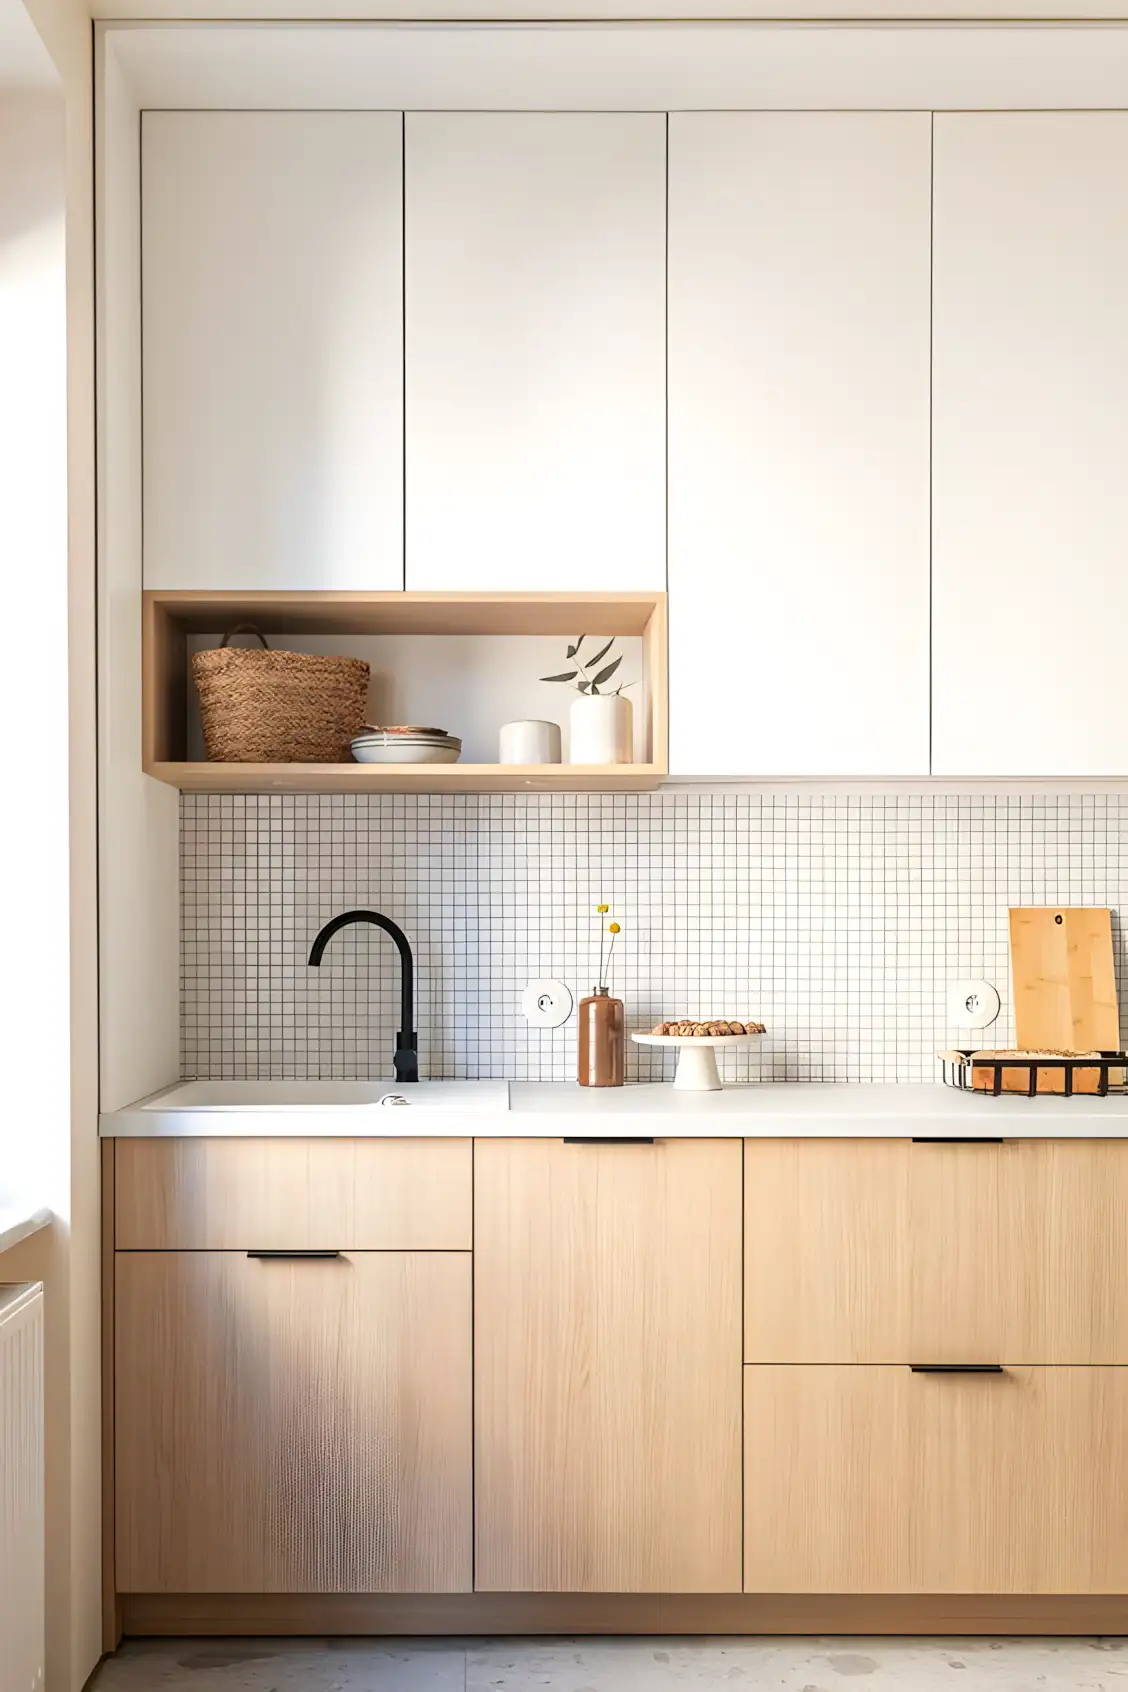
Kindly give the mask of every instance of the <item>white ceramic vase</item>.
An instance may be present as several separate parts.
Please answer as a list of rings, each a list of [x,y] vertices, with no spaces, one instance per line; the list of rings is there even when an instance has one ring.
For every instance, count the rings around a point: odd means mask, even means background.
[[[602,765],[632,763],[633,730],[631,701],[626,697],[618,694],[602,695],[579,695],[572,704],[570,715],[570,761],[574,764]]]

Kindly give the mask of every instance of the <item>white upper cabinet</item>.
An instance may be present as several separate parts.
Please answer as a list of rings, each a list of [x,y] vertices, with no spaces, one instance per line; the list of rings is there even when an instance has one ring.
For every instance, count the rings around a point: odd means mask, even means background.
[[[935,121],[934,535],[934,768],[941,775],[1123,776],[1128,770],[1128,702],[1124,682],[1124,627],[1128,611],[1128,114],[1120,112],[938,114]]]
[[[142,131],[144,580],[147,587],[211,589],[383,589],[403,587],[402,390],[402,116],[398,113],[262,112],[147,112]]]
[[[676,773],[775,775],[922,774],[929,769],[929,506],[930,118],[920,113],[734,113],[671,115],[669,170],[669,529],[671,770]]]
[[[405,135],[406,309],[406,586],[416,590],[645,590],[665,586],[665,117],[657,114],[527,113],[407,114]]]

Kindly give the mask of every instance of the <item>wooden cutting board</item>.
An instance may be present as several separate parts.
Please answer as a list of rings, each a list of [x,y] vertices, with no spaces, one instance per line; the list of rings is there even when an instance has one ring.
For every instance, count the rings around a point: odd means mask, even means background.
[[[1009,917],[1016,1047],[1023,1049],[1088,1051],[1119,1049],[1120,1037],[1110,913],[1105,907],[1011,907]],[[1049,1071],[1039,1071],[1039,1090],[1063,1091],[1064,1078]],[[1095,1091],[1097,1079],[1096,1071],[1077,1071],[1074,1078],[1075,1091]],[[1123,1072],[1114,1072],[1110,1080],[1120,1082]]]

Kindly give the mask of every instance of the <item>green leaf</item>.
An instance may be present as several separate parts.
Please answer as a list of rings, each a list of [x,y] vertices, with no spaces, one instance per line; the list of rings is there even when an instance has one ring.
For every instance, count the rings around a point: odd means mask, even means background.
[[[598,653],[594,657],[587,661],[592,666],[598,664],[606,655],[610,650],[614,643],[616,637],[612,637]]]
[[[582,635],[578,638],[571,656],[578,656],[580,648],[586,638],[586,635]]]
[[[539,678],[544,682],[568,682],[574,680],[578,672],[575,670],[547,677]]]
[[[594,684],[601,684],[607,681],[611,677],[622,662],[622,657],[620,656],[596,675],[594,679]]]
[[[577,646],[573,645],[569,645],[566,649],[566,658],[571,659],[575,658],[578,650]]]

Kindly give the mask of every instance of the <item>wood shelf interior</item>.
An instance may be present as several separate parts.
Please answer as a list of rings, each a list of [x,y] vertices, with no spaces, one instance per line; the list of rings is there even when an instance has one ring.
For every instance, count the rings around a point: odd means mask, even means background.
[[[664,594],[475,595],[333,592],[226,593],[154,590],[143,596],[143,767],[149,775],[187,791],[284,792],[591,790],[636,790],[655,787],[667,771],[666,606]],[[212,764],[205,760],[190,669],[191,651],[218,643],[221,633],[243,622],[254,624],[276,645],[362,657],[372,664],[371,720],[431,721],[464,738],[463,761],[453,765]],[[566,687],[548,688],[538,678],[565,668],[565,644],[583,633],[620,638],[635,716],[635,762],[616,766],[506,766],[494,762],[499,724],[528,715],[566,722],[571,697]]]

